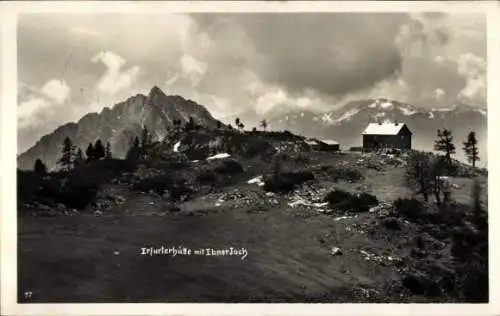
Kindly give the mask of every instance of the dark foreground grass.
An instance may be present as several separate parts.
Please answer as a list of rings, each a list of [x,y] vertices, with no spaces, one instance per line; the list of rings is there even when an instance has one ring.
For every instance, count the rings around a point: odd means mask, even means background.
[[[19,224],[19,274],[18,293],[20,302],[256,302],[329,302],[358,301],[357,295],[347,298],[357,288],[376,287],[395,277],[393,268],[380,266],[362,259],[357,249],[361,247],[372,247],[371,243],[344,229],[342,224],[322,216],[305,221],[290,215],[284,210],[278,209],[259,214],[250,214],[242,209],[237,211],[224,211],[209,216],[147,217],[100,217],[84,216],[45,218],[21,218]],[[247,249],[248,255],[243,261],[240,256],[217,257],[213,256],[141,256],[141,247],[182,246],[193,249],[210,247],[218,249],[230,247]],[[344,256],[331,256],[330,247],[339,245],[344,249]],[[25,300],[23,293],[28,291],[34,293],[29,300]],[[337,292],[345,294],[338,296],[324,294]],[[318,242],[323,237],[327,243]]]

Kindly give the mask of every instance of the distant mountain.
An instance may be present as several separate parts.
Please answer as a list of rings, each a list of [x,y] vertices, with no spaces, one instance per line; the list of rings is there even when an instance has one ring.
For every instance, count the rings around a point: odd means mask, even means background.
[[[147,126],[158,138],[162,138],[166,133],[168,128],[173,127],[173,120],[180,120],[184,123],[192,116],[196,123],[206,126],[215,127],[217,122],[206,108],[191,100],[187,100],[177,95],[166,95],[159,87],[153,87],[148,95],[139,94],[109,108],[105,108],[101,113],[91,113],[86,115],[76,123],[69,123],[61,126],[51,133],[42,137],[37,143],[25,152],[18,156],[18,167],[25,170],[33,168],[34,161],[38,158],[42,159],[49,168],[53,168],[56,164],[64,138],[70,137],[74,144],[85,151],[89,143],[100,139],[104,142],[109,141],[112,147],[113,156],[123,158],[129,146],[129,139],[139,135],[142,126]]]
[[[470,131],[474,130],[479,138],[480,154],[482,165],[486,164],[487,156],[487,114],[486,109],[479,109],[459,102],[450,108],[443,108],[427,110],[393,100],[383,99],[371,99],[350,102],[336,110],[323,113],[319,115],[311,112],[303,112],[284,115],[269,122],[270,128],[274,130],[288,130],[308,136],[322,138],[335,139],[345,147],[361,145],[362,141],[361,133],[370,121],[385,120],[406,123],[413,133],[412,147],[416,149],[431,151],[438,129],[449,128],[453,133],[458,159],[464,160],[462,148],[462,143]]]

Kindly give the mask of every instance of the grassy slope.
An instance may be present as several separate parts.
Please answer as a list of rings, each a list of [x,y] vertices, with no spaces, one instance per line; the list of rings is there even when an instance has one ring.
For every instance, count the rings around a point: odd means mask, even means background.
[[[286,198],[282,197],[280,206],[267,204],[263,212],[250,212],[255,206],[233,209],[230,202],[215,207],[216,200],[199,198],[184,205],[181,214],[164,214],[160,198],[134,193],[127,197],[127,202],[111,212],[109,217],[96,217],[89,215],[66,216],[49,218],[19,217],[19,298],[23,302],[23,292],[33,291],[31,302],[115,302],[132,301],[151,302],[256,301],[315,301],[338,302],[364,300],[341,289],[372,288],[383,292],[384,283],[398,278],[398,271],[391,265],[384,266],[364,259],[359,250],[404,258],[408,256],[416,230],[410,225],[405,225],[400,233],[380,229],[376,214],[366,213],[354,219],[335,221],[335,216],[321,214],[315,211],[288,207]],[[343,188],[352,191],[366,191],[375,193],[380,200],[390,201],[401,196],[407,196],[411,193],[404,185],[402,168],[389,168],[384,171],[362,170],[366,177],[362,182],[354,183],[341,182],[337,183],[321,182],[322,186]],[[223,248],[232,246],[236,248],[245,247],[249,253],[245,260],[235,257],[208,257],[204,256],[176,257],[160,256],[146,257],[138,255],[142,246],[174,246]],[[239,183],[224,190],[238,189],[258,196],[260,201],[268,199],[258,186],[246,184],[246,180],[260,173],[262,167],[256,165],[243,174]],[[342,160],[352,164],[360,157],[356,155],[341,156],[329,154],[316,156],[311,163],[335,164]],[[455,194],[460,201],[468,203],[471,183],[470,179],[458,179],[454,182],[460,185]],[[330,256],[330,247],[340,247],[344,253],[340,256]],[[156,216],[124,215],[125,210]],[[194,216],[187,216],[189,210],[194,211]],[[375,229],[380,233],[370,234]]]

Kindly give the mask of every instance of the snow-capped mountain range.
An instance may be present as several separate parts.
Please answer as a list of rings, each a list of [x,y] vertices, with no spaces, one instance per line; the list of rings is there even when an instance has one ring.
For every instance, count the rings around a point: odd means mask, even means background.
[[[405,123],[413,133],[413,148],[424,150],[432,150],[434,138],[436,139],[437,129],[447,128],[452,130],[457,150],[457,158],[463,160],[462,149],[462,143],[469,131],[475,131],[479,139],[481,156],[484,164],[486,160],[487,126],[487,113],[486,109],[472,107],[462,103],[457,103],[449,108],[425,109],[393,100],[383,99],[371,99],[350,102],[338,109],[319,114],[308,112],[301,112],[285,115],[270,121],[269,128],[277,130],[287,130],[303,134],[307,136],[337,140],[343,147],[358,146],[362,143],[361,133],[370,122],[385,121]]]

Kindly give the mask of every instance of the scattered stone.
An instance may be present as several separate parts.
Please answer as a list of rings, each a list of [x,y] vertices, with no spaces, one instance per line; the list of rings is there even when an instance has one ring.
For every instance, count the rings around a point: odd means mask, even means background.
[[[94,212],[94,214],[97,218],[98,217],[102,216],[102,211],[98,210]]]
[[[353,215],[355,216],[342,216],[334,218],[334,221],[338,221],[346,219],[350,219],[357,218],[357,215]]]
[[[118,251],[114,251],[113,253],[114,255],[118,255],[121,253]]]
[[[332,247],[331,252],[331,254],[335,256],[338,255],[342,255],[343,253],[340,248],[336,247]]]
[[[360,250],[360,253],[365,257],[363,258],[367,261],[373,261],[382,265],[394,264],[397,266],[401,264],[402,263],[402,259],[392,256],[384,256],[368,253],[368,252],[364,250]]]

